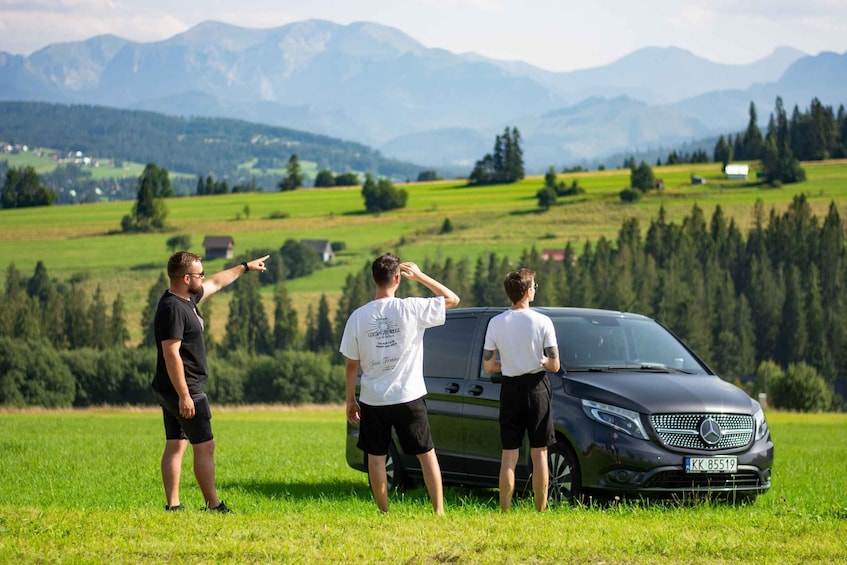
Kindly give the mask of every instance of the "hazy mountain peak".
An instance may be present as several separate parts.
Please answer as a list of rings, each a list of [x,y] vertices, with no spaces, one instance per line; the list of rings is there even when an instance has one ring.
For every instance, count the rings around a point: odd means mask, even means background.
[[[235,118],[286,127],[392,148],[392,156],[420,163],[473,162],[482,148],[507,124],[519,127],[527,144],[526,158],[547,166],[606,150],[682,138],[688,139],[745,125],[749,103],[754,99],[763,116],[778,93],[787,102],[807,104],[813,95],[837,104],[843,100],[844,61],[836,56],[809,57],[790,47],[778,47],[771,55],[749,64],[720,64],[678,47],[645,47],[602,67],[555,73],[518,61],[509,62],[426,47],[398,29],[364,20],[344,25],[313,19],[270,28],[246,28],[210,20],[165,40],[141,43],[106,35],[84,41],[50,45],[28,57],[0,56],[0,100],[70,102],[155,111],[173,115]],[[447,140],[456,131],[465,132],[453,142]]]

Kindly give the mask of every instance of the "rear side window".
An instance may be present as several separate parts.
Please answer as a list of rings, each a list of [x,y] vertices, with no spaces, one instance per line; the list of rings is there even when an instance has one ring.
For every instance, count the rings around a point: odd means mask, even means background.
[[[475,329],[477,325],[477,319],[473,317],[466,317],[462,318],[449,318],[444,325],[428,328],[424,335],[424,361],[423,365],[424,375],[428,377],[439,377],[461,379],[465,378],[471,352],[471,345]]]

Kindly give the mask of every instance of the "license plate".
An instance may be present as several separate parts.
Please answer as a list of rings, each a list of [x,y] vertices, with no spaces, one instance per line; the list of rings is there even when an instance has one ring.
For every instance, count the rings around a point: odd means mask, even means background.
[[[737,470],[737,457],[733,456],[727,456],[723,457],[685,457],[685,471],[688,473],[735,473]]]

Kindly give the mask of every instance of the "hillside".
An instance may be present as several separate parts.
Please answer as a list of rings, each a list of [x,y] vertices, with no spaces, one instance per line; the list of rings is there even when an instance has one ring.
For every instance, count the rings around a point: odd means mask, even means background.
[[[287,285],[303,322],[307,308],[325,294],[334,309],[347,275],[365,267],[376,254],[389,250],[424,265],[428,260],[442,262],[448,257],[473,260],[486,251],[517,261],[524,250],[549,248],[562,249],[570,241],[579,251],[586,242],[596,242],[601,236],[614,241],[624,219],[637,218],[643,232],[663,207],[667,222],[681,223],[696,204],[708,219],[719,204],[725,217],[731,218],[745,234],[754,223],[754,202],[761,200],[767,213],[772,208],[782,212],[796,194],[805,193],[815,214],[824,216],[831,202],[847,203],[847,161],[805,163],[808,181],[776,189],[760,187],[750,182],[725,180],[718,164],[682,165],[653,169],[664,182],[665,190],[651,193],[636,205],[622,204],[617,194],[629,181],[629,171],[618,170],[560,175],[569,184],[576,179],[586,194],[561,199],[547,212],[540,212],[535,194],[545,181],[535,176],[513,186],[466,187],[460,182],[414,183],[402,186],[409,191],[408,208],[378,215],[365,214],[360,189],[345,188],[168,199],[170,232],[127,235],[117,233],[122,215],[129,213],[131,202],[0,210],[0,267],[5,275],[9,263],[30,277],[38,261],[44,262],[51,277],[79,280],[90,292],[99,284],[108,303],[119,291],[124,297],[132,336],[140,335],[139,318],[149,289],[163,270],[169,254],[166,240],[179,233],[191,236],[191,250],[201,253],[205,235],[231,235],[238,255],[261,249],[279,249],[286,239],[312,238],[343,242],[346,247],[333,265]],[[227,298],[215,302],[212,314],[214,332],[223,332]],[[223,268],[223,259],[205,263],[207,273]],[[691,186],[691,174],[705,176],[707,185]],[[439,233],[446,217],[456,228],[451,234]],[[271,312],[271,289],[265,289],[266,309]]]
[[[219,178],[231,175],[240,167],[248,166],[247,174],[261,175],[271,168],[283,169],[290,156],[296,153],[299,160],[316,162],[318,169],[327,168],[337,173],[353,171],[400,179],[416,178],[421,166],[385,158],[377,151],[361,144],[295,130],[233,119],[196,117],[182,118],[144,111],[118,109],[100,106],[53,104],[37,102],[0,102],[0,137],[3,141],[24,143],[32,147],[47,147],[64,152],[82,151],[91,156],[143,163],[154,163],[173,172],[195,175],[212,175]]]

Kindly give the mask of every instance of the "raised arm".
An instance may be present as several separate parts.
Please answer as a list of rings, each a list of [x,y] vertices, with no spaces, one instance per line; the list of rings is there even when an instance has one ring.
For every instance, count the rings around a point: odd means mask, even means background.
[[[400,269],[401,275],[410,280],[418,282],[426,287],[436,295],[444,297],[445,301],[445,308],[450,309],[455,307],[460,303],[460,298],[452,290],[421,271],[419,267],[413,262],[400,263]]]

